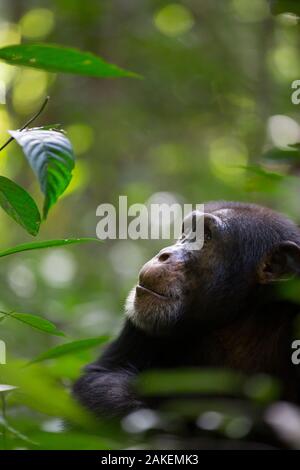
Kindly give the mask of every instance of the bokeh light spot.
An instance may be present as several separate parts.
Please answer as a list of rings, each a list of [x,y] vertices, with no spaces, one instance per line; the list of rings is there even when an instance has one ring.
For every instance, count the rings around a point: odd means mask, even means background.
[[[90,179],[90,168],[88,164],[84,161],[80,160],[77,160],[74,168],[72,172],[72,178],[70,183],[65,191],[61,197],[62,198],[68,196],[76,191],[84,189],[87,185]]]
[[[22,34],[25,37],[32,39],[40,39],[46,37],[53,29],[55,23],[54,20],[54,15],[52,11],[48,9],[44,8],[37,8],[29,11],[21,18],[20,23]]]
[[[161,9],[155,14],[154,19],[154,23],[157,29],[162,33],[168,36],[177,36],[187,32],[192,28],[194,23],[194,19],[190,11],[185,7],[181,5],[177,4],[169,4]]]
[[[271,139],[273,144],[278,147],[285,148],[289,148],[288,146],[295,143],[299,142],[300,138],[300,127],[296,121],[288,116],[284,115],[273,115],[268,120],[268,134]]]
[[[89,126],[85,124],[81,123],[76,123],[68,126],[66,130],[69,137],[72,143],[74,150],[75,154],[78,155],[82,154],[88,151],[91,147],[94,141],[94,134],[93,129]]]
[[[9,268],[7,276],[8,282],[10,287],[18,297],[30,298],[34,293],[36,289],[36,279],[34,274],[30,266],[26,263],[21,263],[17,262],[12,264]]]
[[[12,44],[16,44],[20,43],[21,39],[20,27],[18,25],[11,23],[0,23],[0,47],[4,47]]]
[[[208,430],[214,430],[219,428],[222,423],[224,418],[222,414],[218,412],[212,411],[208,411],[201,414],[197,421],[197,426],[203,429]]]
[[[56,249],[51,252],[46,254],[42,259],[40,267],[40,272],[44,279],[50,286],[55,287],[64,287],[69,284],[74,278],[76,273],[77,267],[76,261],[74,257],[69,251],[62,249]]]
[[[276,48],[270,53],[269,60],[270,67],[273,73],[274,78],[278,78],[282,81],[286,81],[293,80],[300,75],[300,67],[298,58],[299,54],[297,48],[287,44],[283,44]]]
[[[159,424],[160,420],[158,414],[151,410],[145,409],[140,409],[142,410],[135,411],[131,413],[122,420],[122,425],[123,429],[130,433],[136,433],[143,432],[149,429],[153,428]]]
[[[47,90],[49,81],[49,75],[47,72],[28,69],[23,69],[21,73],[19,74],[14,87],[12,97],[13,105],[16,111],[21,114],[28,114],[35,111],[41,100],[47,94]]]
[[[248,22],[257,22],[261,21],[270,16],[270,11],[267,2],[259,0],[250,0],[252,1],[244,0],[232,0],[231,2],[233,10],[236,15],[241,21]]]
[[[238,178],[245,174],[245,170],[243,167],[247,165],[248,159],[248,155],[246,147],[238,140],[227,138],[219,138],[212,142],[210,146],[210,155],[209,155],[212,172],[220,179],[226,182],[236,184]]]
[[[114,243],[109,253],[109,257],[113,266],[114,271],[121,277],[125,278],[129,278],[136,275],[137,271],[140,269],[144,262],[144,259],[140,249],[134,242],[128,241],[119,241]]]
[[[240,439],[244,437],[250,432],[252,424],[251,420],[248,417],[244,416],[239,416],[234,418],[226,425],[225,432],[228,437],[232,439]]]

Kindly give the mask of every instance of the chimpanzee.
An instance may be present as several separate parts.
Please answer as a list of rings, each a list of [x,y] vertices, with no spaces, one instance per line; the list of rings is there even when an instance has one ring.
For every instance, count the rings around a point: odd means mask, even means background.
[[[142,398],[135,394],[132,381],[140,372],[151,369],[166,369],[182,367],[224,367],[248,374],[267,373],[280,379],[284,386],[284,396],[291,401],[299,401],[298,370],[291,360],[291,347],[294,318],[300,311],[300,306],[286,299],[279,293],[278,286],[287,280],[300,274],[300,230],[295,223],[282,215],[267,208],[252,204],[223,201],[206,203],[204,213],[194,212],[188,217],[202,217],[204,222],[204,244],[200,250],[191,249],[186,232],[174,245],[162,250],[141,268],[138,283],[129,294],[126,304],[126,319],[119,337],[111,343],[97,361],[86,367],[84,375],[75,383],[74,394],[83,405],[98,415],[121,415],[144,405]]]

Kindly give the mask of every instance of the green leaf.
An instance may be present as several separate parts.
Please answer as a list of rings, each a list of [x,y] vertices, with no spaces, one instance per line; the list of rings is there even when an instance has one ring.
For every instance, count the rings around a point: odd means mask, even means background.
[[[85,243],[95,241],[99,242],[98,238],[75,238],[73,239],[63,239],[51,240],[22,244],[17,245],[4,251],[0,251],[0,257],[2,257],[21,252],[35,250],[43,249],[53,247],[69,245],[74,244]]]
[[[9,313],[1,311],[0,312],[8,317],[14,318],[38,330],[57,336],[66,336],[63,332],[58,330],[54,324],[47,320],[39,316],[25,313],[21,313],[13,312]]]
[[[217,369],[181,369],[176,370],[165,370],[161,371],[155,370],[142,373],[137,381],[138,388],[143,394],[150,395],[161,395],[193,393],[211,394],[236,393],[240,392],[243,381],[243,375],[230,371],[231,370]]]
[[[291,148],[291,149],[298,150],[299,153],[300,149],[300,142],[296,142],[298,143],[290,144],[287,146]]]
[[[27,443],[28,444],[37,446],[38,444],[16,429],[9,424],[8,423],[3,417],[0,417],[0,424],[16,438]]]
[[[282,388],[280,383],[277,379],[272,377],[265,374],[257,374],[248,378],[244,386],[245,395],[254,401],[267,404],[267,403],[274,402],[280,399]]]
[[[40,214],[35,202],[27,191],[6,177],[0,176],[0,204],[7,214],[11,217],[24,228],[25,228],[27,232],[34,236],[38,233],[41,221]]]
[[[81,340],[79,340],[67,343],[54,347],[43,353],[39,355],[36,359],[32,360],[29,364],[31,364],[43,361],[50,359],[54,359],[65,355],[84,350],[89,349],[107,342],[109,340],[109,336],[105,335],[106,336],[97,337]]]
[[[240,168],[251,174],[251,173],[264,178],[267,179],[279,182],[287,177],[286,176],[286,175],[276,172],[272,171],[268,171],[258,165],[247,165],[249,166],[242,165],[238,165],[237,168]]]
[[[29,367],[25,367],[28,363],[20,358],[17,360],[11,357],[8,366],[1,367],[1,377],[2,383],[13,384],[20,388],[13,393],[14,403],[33,409],[48,416],[59,417],[63,420],[72,423],[83,426],[87,429],[91,429],[92,424],[91,419],[78,404],[73,401],[70,395],[57,379],[52,377],[42,363]]]
[[[279,161],[290,162],[296,162],[300,159],[300,155],[299,148],[296,144],[290,147],[290,149],[284,149],[278,148],[276,147],[269,150],[262,155],[262,158],[269,160]]]
[[[51,432],[37,431],[33,432],[31,436],[34,441],[38,443],[38,447],[42,450],[101,450],[108,449],[106,450],[120,449],[124,444],[124,438],[118,441],[115,436],[107,436],[107,431],[103,430],[101,433],[97,434],[86,433],[74,431],[68,432],[64,431],[59,433]]]
[[[13,65],[21,65],[46,70],[52,72],[58,72],[69,73],[101,78],[124,77],[128,77],[139,78],[139,75],[108,63],[101,58],[89,52],[85,52],[72,48],[63,47],[53,44],[20,44],[18,45],[12,45],[0,48],[0,58],[6,62]]]
[[[59,131],[32,129],[26,129],[22,131],[8,131],[11,135],[18,143],[21,146],[28,161],[38,178],[42,192],[45,194],[45,198],[43,214],[45,219],[50,208],[57,200],[67,187],[72,177],[72,171],[74,167],[74,158],[72,146],[67,137]]]
[[[286,13],[295,14],[299,19],[300,15],[300,5],[298,1],[296,0],[269,0],[271,11],[272,14],[277,15],[284,13]]]

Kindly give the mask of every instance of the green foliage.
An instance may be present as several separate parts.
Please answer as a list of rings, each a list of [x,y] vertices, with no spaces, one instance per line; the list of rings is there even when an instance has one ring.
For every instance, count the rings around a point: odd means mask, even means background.
[[[124,77],[131,77],[135,78],[139,77],[138,75],[106,62],[101,58],[89,52],[82,52],[75,49],[49,44],[24,44],[20,45],[11,45],[0,49],[0,58],[9,64],[26,66],[46,70],[52,72],[60,72],[69,73],[101,78]]]
[[[218,394],[225,393],[235,394],[240,390],[243,383],[243,377],[239,374],[221,369],[208,369],[206,370],[190,369],[176,370],[152,371],[142,373],[138,381],[137,386],[141,393],[148,395],[155,395],[162,396],[171,394],[174,395],[188,393]]]
[[[1,366],[1,377],[3,382],[13,384],[18,388],[11,392],[8,399],[8,403],[11,402],[15,404],[24,404],[34,410],[55,417],[60,416],[72,423],[93,429],[93,421],[72,399],[67,391],[56,382],[47,372],[44,366],[39,367],[38,365],[30,367],[25,367],[26,361],[16,361],[10,360],[9,365]]]
[[[54,450],[76,450],[80,449],[85,450],[98,450],[119,449],[123,445],[123,441],[117,441],[114,436],[107,437],[107,436],[81,432],[70,431],[58,433],[48,432],[40,432],[42,431],[32,434],[29,447],[33,449]]]
[[[294,145],[289,147],[291,148],[289,149],[277,148],[276,147],[269,150],[262,155],[262,159],[263,158],[267,160],[271,160],[277,162],[286,162],[295,163],[300,160],[300,150],[298,146]]]
[[[36,315],[32,315],[27,313],[9,312],[11,313],[0,311],[0,314],[3,314],[4,318],[13,318],[32,327],[33,328],[46,333],[56,336],[65,336],[63,332],[59,331],[54,324],[47,320],[43,318]]]
[[[35,236],[38,233],[41,221],[40,214],[35,202],[29,194],[21,187],[9,179],[3,176],[0,176],[0,204],[7,214],[13,218],[18,223],[25,228],[28,233]]]
[[[294,0],[269,0],[269,1],[271,8],[271,12],[276,15],[278,15],[284,13],[292,13],[300,17],[300,6],[298,2]]]
[[[94,241],[100,242],[95,238],[73,238],[75,239],[69,238],[71,239],[60,239],[37,242],[28,243],[17,245],[13,247],[6,250],[0,251],[0,257],[3,257],[22,252],[27,251],[37,250],[55,247],[70,245],[74,244],[87,243]]]
[[[56,202],[58,198],[66,189],[71,179],[74,166],[74,157],[72,147],[68,139],[60,132],[52,130],[29,129],[21,131],[11,131],[9,132],[22,148],[27,159],[37,176],[40,184],[41,189],[45,195],[45,199],[43,212],[45,219],[51,206]]]
[[[281,395],[282,389],[281,384],[274,378],[265,374],[258,374],[248,378],[244,387],[245,394],[252,400],[262,404],[270,403],[274,401],[279,400]]]
[[[7,93],[0,107],[1,134],[13,126],[21,136],[52,130],[55,159],[49,163],[58,179],[48,170],[49,154],[36,143],[23,159],[18,157],[18,145],[12,144],[0,153],[1,172],[28,190],[36,200],[37,192],[28,164],[34,168],[34,155],[45,165],[44,174],[36,167],[39,184],[50,192],[44,215],[57,195],[66,197],[42,226],[44,242],[26,243],[17,224],[9,224],[1,210],[1,247],[14,246],[1,252],[1,310],[32,313],[2,314],[0,339],[7,345],[7,365],[0,365],[0,399],[5,396],[6,418],[0,418],[0,447],[32,449],[115,449],[137,447],[177,446],[186,431],[186,416],[192,422],[197,448],[212,442],[233,440],[235,445],[249,437],[249,430],[255,429],[255,439],[271,428],[265,419],[270,406],[283,406],[277,384],[269,377],[259,375],[243,382],[229,371],[177,370],[143,376],[137,385],[147,395],[163,394],[165,398],[162,409],[157,413],[128,416],[122,421],[125,432],[111,422],[95,422],[71,399],[70,388],[84,366],[95,359],[97,344],[78,341],[57,345],[61,329],[71,338],[98,338],[101,349],[103,335],[114,336],[121,322],[122,307],[128,291],[135,282],[140,266],[170,241],[114,241],[97,245],[97,253],[87,242],[95,239],[64,239],[70,235],[93,235],[96,223],[95,210],[98,203],[115,203],[119,194],[127,194],[129,204],[146,202],[153,196],[193,204],[216,199],[241,200],[262,203],[291,215],[299,222],[299,148],[293,144],[299,136],[298,106],[291,102],[291,82],[299,78],[299,2],[290,0],[265,0],[220,2],[207,0],[200,13],[195,1],[170,4],[141,2],[131,15],[126,2],[109,2],[55,1],[55,9],[50,2],[41,10],[28,2],[3,0],[3,27],[0,36],[1,80]],[[134,77],[138,75],[108,64],[96,55],[49,44],[25,44],[33,38],[25,33],[23,18],[32,16],[38,26],[40,40],[72,45],[103,53],[108,58],[142,71],[145,80],[96,80],[85,77]],[[17,191],[2,190],[0,198],[29,234],[35,235],[34,210],[27,214],[26,194],[16,203]],[[70,159],[60,155],[58,140],[67,138],[57,124],[43,125],[44,121],[64,123],[77,158],[71,182],[64,193],[60,192],[70,179],[71,167]],[[23,125],[24,116],[31,115],[44,97],[51,93],[52,101],[39,128],[30,129],[32,119]],[[289,423],[297,423],[297,409],[277,420],[287,440],[285,446],[295,446]],[[299,302],[299,281],[282,285],[283,297]],[[284,124],[271,129],[270,118],[277,114]],[[52,18],[51,32],[43,23],[46,14]],[[83,242],[79,250],[64,250],[70,244]],[[201,398],[184,399],[184,392],[198,393]],[[26,367],[29,361],[41,357],[43,362]],[[51,246],[54,253],[37,251]],[[23,44],[6,45],[18,42],[20,29]],[[19,257],[5,258],[13,253],[24,253]]]
[[[247,172],[251,174],[251,173],[256,175],[266,180],[270,180],[276,183],[277,183],[284,179],[286,175],[277,172],[271,171],[269,171],[258,165],[248,165],[247,167],[243,167]]]
[[[29,363],[31,364],[51,359],[55,359],[66,355],[71,354],[88,349],[101,345],[105,343],[109,340],[109,336],[102,336],[98,337],[92,338],[87,339],[79,340],[63,344],[55,347],[41,354],[36,358]]]
[[[26,128],[41,114],[48,102],[49,98],[47,96],[39,110],[19,131],[10,131],[11,137],[1,146],[0,151],[4,149],[11,141],[16,140],[23,149],[26,157],[37,176],[39,180],[40,186],[45,195],[43,215],[46,217],[51,206],[56,202],[58,198],[66,189],[71,179],[74,166],[74,157],[71,144],[61,129],[52,129],[52,126],[47,126],[30,129]],[[2,183],[3,190],[0,193],[0,204],[9,215],[26,228],[30,234],[36,235],[39,229],[40,223],[40,215],[37,207],[35,203],[27,192],[3,176]]]
[[[0,417],[0,425],[5,431],[5,442],[6,440],[6,432],[8,433],[14,438],[18,441],[20,441],[24,446],[24,442],[26,445],[33,446],[37,446],[37,443],[29,438],[9,424],[8,423],[4,418]]]

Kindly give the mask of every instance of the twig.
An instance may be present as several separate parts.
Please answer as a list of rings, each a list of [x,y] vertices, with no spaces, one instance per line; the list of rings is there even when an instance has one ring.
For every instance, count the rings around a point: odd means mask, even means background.
[[[2,410],[3,426],[2,430],[2,434],[3,450],[6,450],[7,446],[7,442],[6,425],[6,403],[4,393],[1,394]]]
[[[21,131],[28,127],[42,112],[46,106],[50,98],[51,97],[47,96],[44,101],[41,107],[38,112],[23,125],[19,130],[20,131]],[[1,147],[0,150],[1,151],[12,141],[14,140],[14,137],[11,136]]]

